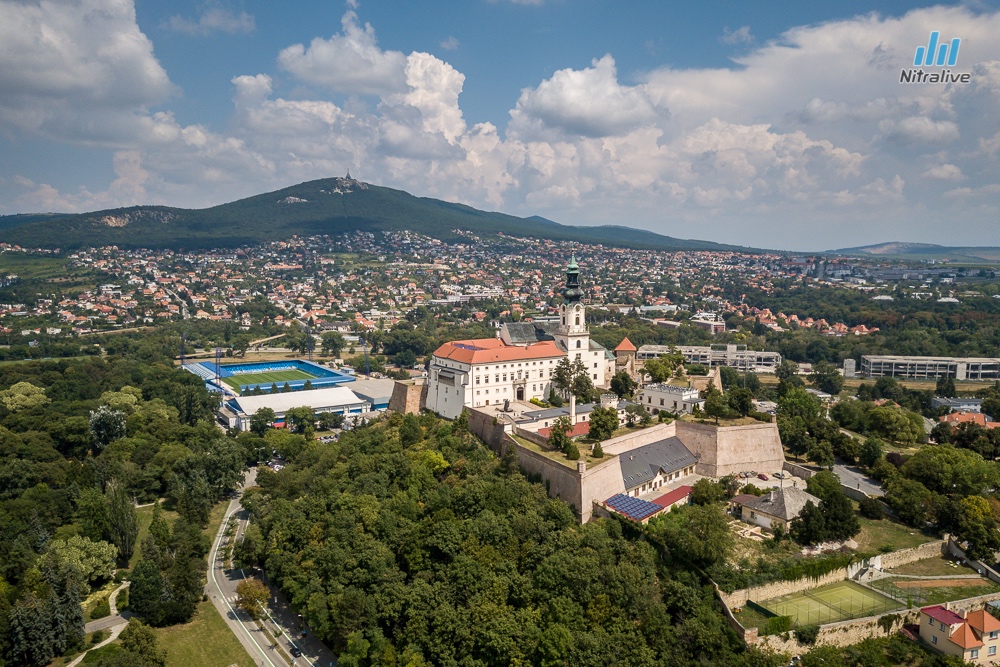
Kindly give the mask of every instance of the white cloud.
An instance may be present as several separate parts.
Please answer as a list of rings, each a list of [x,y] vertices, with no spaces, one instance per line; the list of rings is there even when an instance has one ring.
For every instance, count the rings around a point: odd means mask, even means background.
[[[749,26],[746,25],[732,31],[727,27],[723,29],[723,35],[719,40],[726,44],[739,45],[753,43],[756,39],[753,35]]]
[[[951,121],[935,121],[925,116],[909,117],[896,121],[889,119],[882,121],[878,126],[888,140],[906,143],[944,143],[953,141],[959,138],[959,130],[957,124]]]
[[[370,24],[359,26],[357,13],[349,9],[342,18],[342,32],[328,39],[314,38],[308,48],[301,44],[290,46],[281,51],[278,57],[280,66],[305,82],[323,86],[337,92],[351,94],[372,94],[377,95],[399,92],[405,89],[405,69],[406,57],[399,51],[383,51],[378,47],[374,29]]]
[[[441,48],[448,50],[457,50],[460,44],[458,39],[453,36],[450,36],[446,39],[441,41],[440,44]]]
[[[965,178],[960,168],[953,164],[939,164],[928,169],[922,174],[925,178],[944,181],[959,181]]]
[[[592,62],[592,67],[581,70],[566,69],[555,72],[552,77],[540,83],[536,88],[523,90],[515,108],[511,113],[513,120],[511,126],[516,133],[528,135],[548,129],[571,134],[593,137],[624,135],[640,126],[652,123],[665,115],[665,109],[657,108],[641,86],[623,86],[619,84],[614,58],[609,54]]]
[[[167,74],[154,56],[152,44],[136,25],[134,6],[128,0],[89,0],[85,2],[55,2],[37,1],[0,3],[0,129],[20,134],[44,136],[53,139],[120,145],[143,134],[146,126],[145,110],[152,105],[164,102],[174,90]]]
[[[214,6],[203,9],[196,20],[176,15],[172,16],[166,23],[167,28],[174,31],[192,35],[205,36],[216,32],[233,33],[252,33],[256,29],[254,16],[243,11],[237,13],[224,7]]]

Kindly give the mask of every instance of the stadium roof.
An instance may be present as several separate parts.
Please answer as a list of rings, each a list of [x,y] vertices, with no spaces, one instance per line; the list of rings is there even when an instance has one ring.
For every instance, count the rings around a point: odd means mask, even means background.
[[[271,408],[276,414],[281,414],[293,408],[306,406],[315,409],[327,409],[361,405],[367,402],[348,388],[337,386],[317,389],[268,394],[256,396],[242,396],[232,399],[243,413],[251,415],[261,408]]]

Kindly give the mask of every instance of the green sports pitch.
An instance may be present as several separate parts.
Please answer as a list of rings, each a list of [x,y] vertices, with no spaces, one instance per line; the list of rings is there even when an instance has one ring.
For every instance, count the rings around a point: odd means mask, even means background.
[[[251,386],[260,385],[267,389],[274,383],[280,389],[284,382],[299,380],[313,380],[315,376],[300,370],[294,369],[290,370],[272,371],[266,372],[239,374],[227,377],[221,380],[238,392],[241,386]]]
[[[793,626],[799,626],[829,623],[875,615],[880,615],[906,606],[898,601],[851,581],[843,581],[832,584],[760,602],[759,604],[775,615],[792,617]]]

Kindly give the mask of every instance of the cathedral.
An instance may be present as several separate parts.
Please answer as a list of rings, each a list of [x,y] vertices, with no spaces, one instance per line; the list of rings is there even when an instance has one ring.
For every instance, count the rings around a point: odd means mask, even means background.
[[[563,302],[559,308],[559,321],[553,322],[503,323],[497,338],[451,341],[434,350],[430,363],[426,408],[447,418],[455,418],[467,407],[479,407],[502,404],[506,401],[529,401],[534,398],[546,400],[552,387],[551,380],[557,364],[564,358],[583,361],[595,387],[607,387],[609,368],[614,369],[614,357],[602,346],[591,340],[585,317],[585,307],[581,301],[584,293],[580,285],[580,272],[574,255],[566,269],[566,287],[562,290]]]

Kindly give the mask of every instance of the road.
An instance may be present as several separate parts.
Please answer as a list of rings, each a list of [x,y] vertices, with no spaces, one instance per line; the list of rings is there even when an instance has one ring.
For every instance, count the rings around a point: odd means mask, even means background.
[[[249,615],[235,607],[237,585],[248,575],[238,568],[225,572],[224,565],[225,530],[230,518],[235,516],[239,522],[236,536],[238,540],[247,526],[248,514],[241,504],[241,495],[230,501],[223,521],[216,536],[210,556],[211,560],[206,591],[234,634],[257,664],[263,667],[285,667],[289,665],[323,667],[336,664],[336,657],[324,644],[311,635],[302,638],[298,636],[299,618],[291,609],[280,592],[271,585],[271,602],[264,620],[265,627],[277,641],[277,646],[273,646]],[[279,653],[278,646],[289,657],[293,645],[302,651],[302,657],[295,659],[290,663]],[[245,477],[244,489],[254,485],[257,469],[251,469]],[[277,628],[281,629],[281,635],[276,634]]]
[[[859,489],[870,496],[876,497],[880,497],[884,495],[884,491],[877,481],[863,474],[858,468],[840,463],[834,465],[833,471],[840,479],[842,484],[849,487]]]

